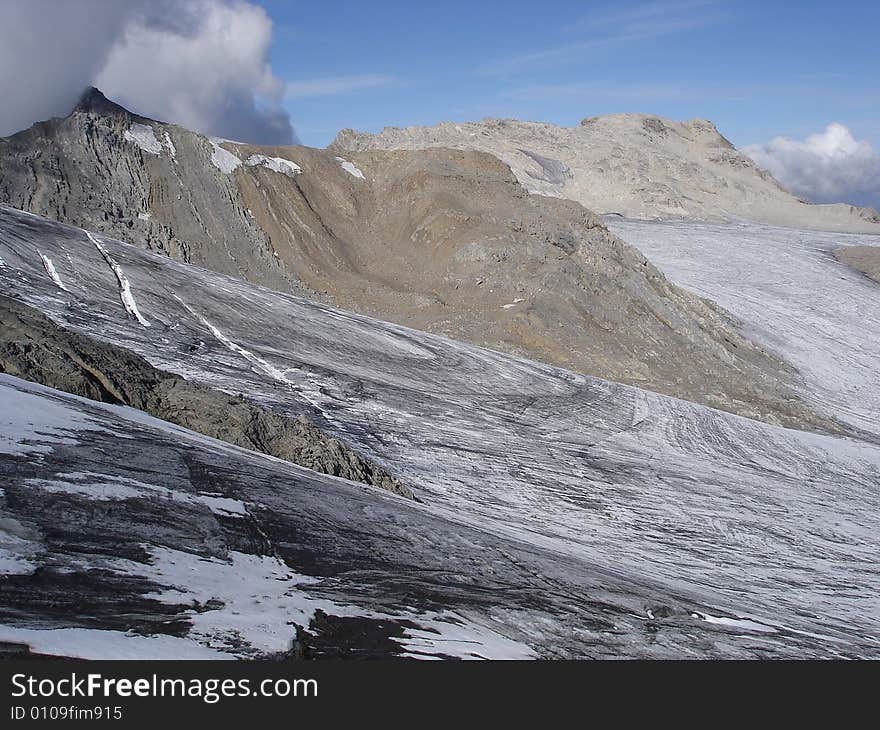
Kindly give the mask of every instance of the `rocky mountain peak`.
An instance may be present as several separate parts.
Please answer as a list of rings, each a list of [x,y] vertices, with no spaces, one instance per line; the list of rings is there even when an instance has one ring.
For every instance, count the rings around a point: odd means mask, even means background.
[[[99,89],[90,86],[85,89],[73,109],[72,113],[80,112],[89,113],[94,113],[100,115],[116,115],[133,116],[129,111],[120,105],[108,99]]]

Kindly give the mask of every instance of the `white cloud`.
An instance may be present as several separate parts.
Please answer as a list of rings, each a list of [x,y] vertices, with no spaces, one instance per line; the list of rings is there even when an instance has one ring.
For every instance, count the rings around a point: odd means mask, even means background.
[[[285,85],[285,99],[296,99],[309,97],[335,95],[389,84],[393,82],[393,77],[380,74],[364,74],[358,75],[298,80],[289,82]]]
[[[880,155],[869,142],[856,140],[848,128],[836,122],[828,125],[822,132],[808,136],[803,142],[780,136],[763,145],[750,145],[743,149],[757,164],[768,171],[791,192],[816,202],[848,202],[877,205],[880,200]]]
[[[25,128],[36,121],[68,113],[83,90],[100,71],[115,40],[122,31],[133,4],[106,0],[69,0],[62,2],[47,0],[14,0],[3,3],[0,27],[0,89],[3,99],[0,109],[0,135],[7,135]]]
[[[10,134],[40,119],[66,114],[86,85],[93,85],[135,112],[224,137],[266,143],[287,143],[295,139],[288,115],[281,106],[284,86],[272,73],[268,60],[273,22],[262,8],[241,0],[6,0],[0,34],[0,85],[5,97],[0,113],[0,134]]]

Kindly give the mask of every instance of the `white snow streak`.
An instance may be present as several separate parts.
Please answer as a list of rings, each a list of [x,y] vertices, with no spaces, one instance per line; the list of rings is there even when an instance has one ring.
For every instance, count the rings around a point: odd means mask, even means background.
[[[343,169],[354,177],[362,179],[366,179],[364,175],[360,169],[352,163],[348,161],[341,157],[334,158],[339,162],[342,168]]]
[[[176,157],[176,149],[170,136],[169,132],[166,130],[164,133],[164,138],[165,146],[168,148],[170,156],[175,163],[177,162]]]
[[[437,619],[426,621],[420,617],[413,619],[428,626],[423,629],[406,629],[404,633],[405,638],[400,642],[406,651],[405,656],[412,658],[441,655],[463,659],[485,659],[500,660],[535,659],[539,656],[528,645],[508,638],[487,627],[466,620],[454,613],[449,612],[440,615]]]
[[[149,327],[150,323],[143,317],[139,311],[131,290],[130,283],[127,277],[121,267],[98,240],[93,236],[91,232],[86,231],[87,236],[91,240],[113,271],[117,278],[120,289],[120,296],[124,307],[129,315],[137,320],[143,327]]]
[[[43,654],[90,659],[160,660],[165,659],[234,659],[232,655],[201,646],[189,640],[168,635],[143,636],[117,631],[78,628],[32,629],[0,625],[0,641],[28,645],[32,651]]]
[[[249,514],[243,502],[214,493],[192,493],[170,489],[164,486],[147,483],[137,480],[120,476],[111,476],[90,472],[70,472],[59,475],[57,479],[29,479],[24,482],[27,486],[39,489],[45,492],[69,494],[95,501],[121,501],[129,499],[144,498],[156,501],[164,499],[207,507],[213,513],[218,515],[243,517]]]
[[[204,317],[200,315],[195,315],[201,320],[204,325],[210,329],[215,338],[225,345],[230,350],[240,355],[253,364],[258,371],[262,372],[275,380],[289,386],[290,382],[286,377],[283,372],[269,363],[248,350],[242,347],[230,339]],[[189,311],[195,314],[179,297],[176,297]]]
[[[38,251],[43,263],[45,270],[55,284],[61,289],[65,291],[69,291],[60,278],[54,265],[51,259]]]
[[[200,316],[201,321],[209,328],[214,336],[231,350],[242,356],[250,362],[255,365],[257,369],[268,375],[277,381],[287,384],[289,383],[284,373],[250,351],[242,347],[227,337],[218,329],[205,318]]]
[[[294,177],[302,172],[302,168],[297,164],[285,159],[277,157],[269,157],[258,154],[254,154],[247,158],[246,164],[249,166],[262,166],[268,169],[290,177]]]
[[[212,163],[222,172],[226,174],[230,174],[241,165],[241,161],[236,155],[221,147],[217,138],[211,138],[209,141],[213,148],[213,152],[211,156]]]
[[[741,618],[720,617],[698,612],[694,612],[691,616],[705,621],[709,623],[726,627],[761,633],[776,633],[776,629],[768,625],[740,617]]]
[[[156,137],[153,128],[147,125],[136,123],[128,130],[123,134],[125,139],[134,143],[141,149],[149,154],[160,155],[162,151],[162,146]]]

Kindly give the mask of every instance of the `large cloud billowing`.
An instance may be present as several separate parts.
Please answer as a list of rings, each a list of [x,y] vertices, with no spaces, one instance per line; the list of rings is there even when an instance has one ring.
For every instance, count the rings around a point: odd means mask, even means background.
[[[757,164],[768,171],[790,191],[814,202],[846,202],[878,206],[880,202],[880,155],[869,142],[856,140],[848,128],[838,123],[830,123],[824,131],[810,136],[802,142],[784,137],[778,137],[763,145],[750,145],[743,149]]]
[[[86,85],[96,85],[111,98],[138,113],[208,133],[244,141],[283,144],[295,140],[288,114],[280,107],[284,85],[274,77],[267,60],[273,24],[262,8],[240,0],[6,0],[0,34],[0,135],[12,134],[38,120],[66,114]]]

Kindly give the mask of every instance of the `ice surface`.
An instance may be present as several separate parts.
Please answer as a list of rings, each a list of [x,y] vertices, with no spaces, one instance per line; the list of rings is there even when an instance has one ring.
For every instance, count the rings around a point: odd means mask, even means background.
[[[233,659],[231,655],[202,646],[189,640],[167,635],[143,636],[126,632],[80,628],[57,628],[43,629],[23,628],[0,624],[0,641],[25,644],[29,645],[32,651],[50,655],[88,659],[129,660],[196,659],[200,660],[217,659]]]
[[[38,556],[44,549],[38,540],[34,530],[29,528],[13,517],[0,516],[0,575],[17,575],[28,574],[34,571],[39,565]],[[3,490],[0,490],[0,499],[5,496]]]
[[[719,225],[673,222],[649,223],[610,219],[605,224],[655,263],[672,281],[718,303],[743,321],[748,335],[797,366],[807,383],[802,396],[816,407],[880,438],[880,336],[880,287],[836,260],[831,251],[845,245],[880,246],[879,236],[812,232],[758,225],[747,222]]]
[[[32,399],[12,389],[4,389],[0,409],[0,454],[36,455],[51,452],[54,444],[64,443],[69,444],[78,443],[74,434],[86,430],[103,430],[102,426],[95,420],[81,414],[74,413],[53,399],[48,399],[41,403],[39,412],[34,412]]]
[[[298,529],[328,527],[325,557],[346,545],[345,561],[362,566],[356,543],[380,555],[392,574],[361,572],[358,582],[295,584],[311,600],[330,600],[335,610],[414,618],[401,637],[440,652],[428,628],[450,611],[476,637],[485,629],[542,654],[570,656],[880,656],[880,577],[876,570],[880,524],[880,450],[870,418],[877,397],[865,385],[877,370],[876,285],[821,252],[850,238],[739,224],[728,227],[629,224],[668,258],[655,257],[673,279],[691,287],[669,262],[690,257],[703,295],[724,296],[755,338],[838,363],[839,377],[821,378],[829,367],[800,362],[805,397],[863,428],[864,438],[843,438],[784,429],[370,319],[164,259],[108,240],[105,247],[123,260],[139,291],[163,330],[161,339],[118,315],[118,300],[107,292],[107,265],[79,231],[0,209],[0,252],[11,268],[0,271],[5,290],[65,325],[129,348],[160,367],[291,415],[304,414],[394,472],[415,490],[423,504],[409,506],[360,486],[337,498],[330,477],[313,488],[301,471],[264,457],[222,468],[225,481],[246,474],[249,489],[260,483],[252,469],[283,469],[260,494],[221,494],[244,504],[250,516],[198,512],[244,526],[272,500],[274,512],[308,505],[309,517],[291,516]],[[395,581],[388,575],[407,576],[400,595],[417,595],[411,581],[430,580],[429,592],[459,585],[434,614],[381,606]],[[64,449],[74,417],[58,418],[48,406],[44,440],[22,445],[21,423],[0,424],[12,448]],[[76,264],[78,291],[71,309],[42,272],[36,246],[57,261],[69,253]],[[231,460],[236,449],[202,440],[199,449]],[[744,620],[776,629],[771,634],[728,623]],[[608,628],[593,604],[616,607]],[[488,609],[461,596],[504,601]],[[177,500],[161,499],[162,509],[191,507]],[[169,440],[184,443],[180,428],[167,430]],[[658,633],[644,630],[649,610]],[[153,456],[168,470],[174,458]],[[138,428],[155,429],[141,413]],[[298,565],[291,573],[318,578]],[[449,619],[451,639],[460,624]],[[468,653],[467,638],[455,650]]]

